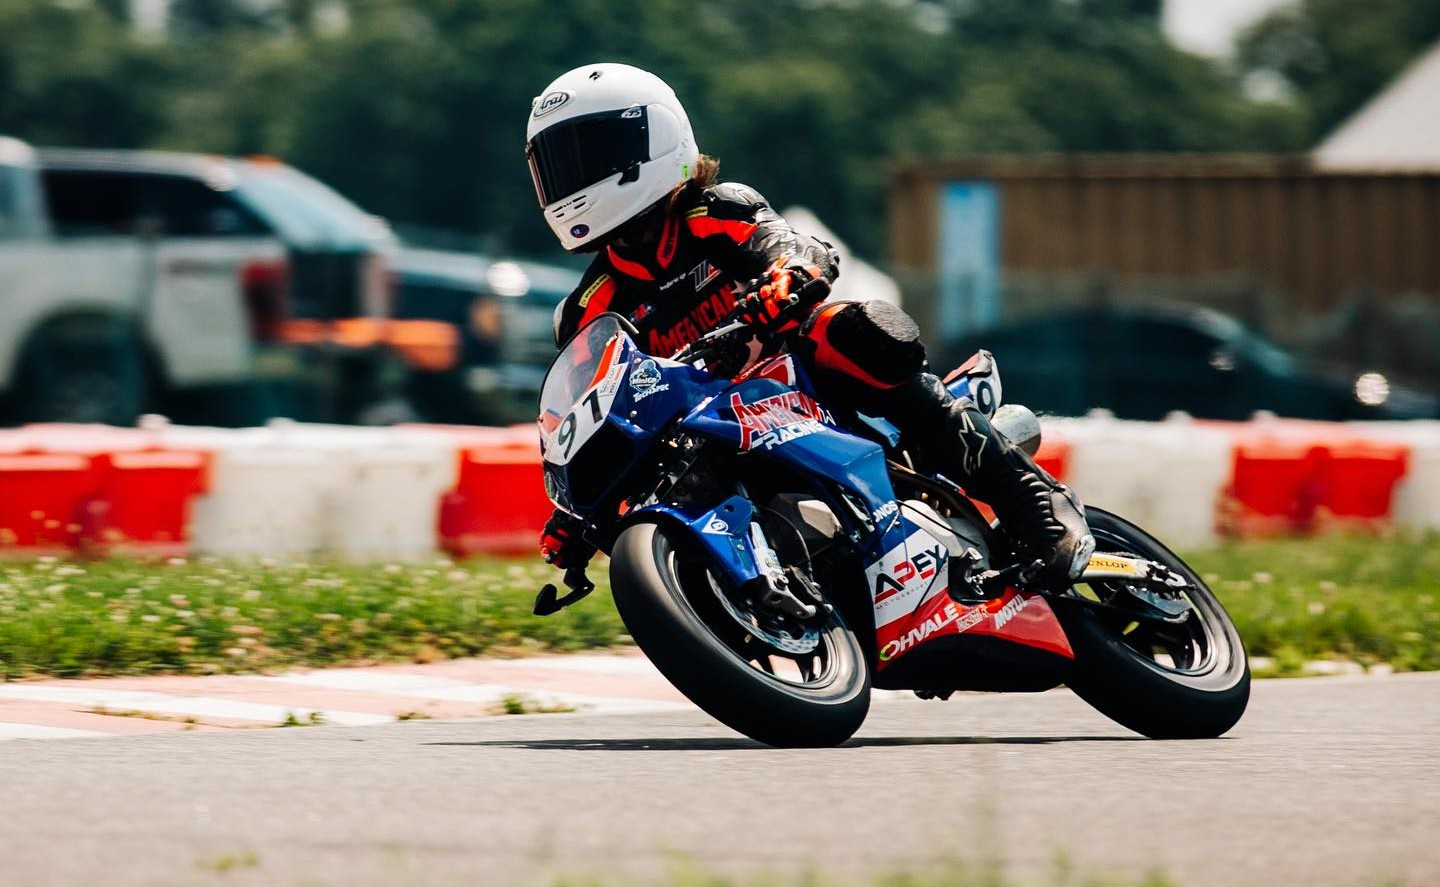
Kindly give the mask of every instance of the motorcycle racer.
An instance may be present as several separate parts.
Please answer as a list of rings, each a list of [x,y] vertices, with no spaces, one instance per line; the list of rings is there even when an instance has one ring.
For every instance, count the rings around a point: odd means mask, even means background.
[[[625,315],[640,332],[639,343],[651,354],[670,355],[728,318],[739,302],[743,320],[778,335],[801,360],[826,403],[891,420],[916,454],[993,508],[1008,532],[1041,564],[1032,584],[1062,588],[1081,573],[1094,547],[1079,499],[1003,437],[969,398],[955,398],[929,369],[918,325],[902,310],[885,302],[825,302],[825,296],[839,272],[837,256],[825,243],[794,231],[754,188],[717,180],[718,162],[700,153],[687,114],[672,89],[652,73],[627,65],[597,62],[561,74],[533,102],[528,122],[526,153],[537,196],[548,224],[566,251],[596,253],[578,288],[558,307],[555,330],[558,346],[600,313]],[[583,565],[594,553],[576,519],[558,508],[542,535],[540,549],[547,562],[565,569]],[[747,293],[743,284],[774,269],[763,285]]]

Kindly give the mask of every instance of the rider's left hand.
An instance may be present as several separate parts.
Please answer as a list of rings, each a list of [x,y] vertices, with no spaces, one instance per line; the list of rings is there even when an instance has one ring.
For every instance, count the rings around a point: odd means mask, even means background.
[[[543,559],[553,566],[564,569],[576,566],[583,567],[595,553],[595,547],[582,539],[583,523],[569,514],[557,509],[547,522],[541,536],[540,549]]]

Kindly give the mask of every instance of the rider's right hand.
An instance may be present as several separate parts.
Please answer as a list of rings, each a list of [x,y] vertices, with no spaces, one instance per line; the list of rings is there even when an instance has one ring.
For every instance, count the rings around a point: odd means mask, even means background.
[[[813,276],[805,269],[776,267],[767,272],[767,276],[738,302],[736,308],[736,317],[754,327],[773,332],[803,320],[804,309],[823,301],[828,291],[828,281]]]

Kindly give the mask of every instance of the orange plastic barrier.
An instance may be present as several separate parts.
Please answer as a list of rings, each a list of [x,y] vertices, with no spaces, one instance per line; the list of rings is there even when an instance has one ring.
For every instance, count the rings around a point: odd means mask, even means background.
[[[155,449],[153,435],[134,429],[76,425],[34,425],[0,433],[0,552],[29,556],[80,550],[93,554],[119,552],[164,555],[183,553],[186,546],[189,507],[194,497],[207,490],[210,455],[201,451]]]
[[[0,553],[33,555],[60,553],[73,547],[82,529],[80,521],[82,505],[98,486],[98,473],[93,459],[82,453],[0,453]]]
[[[1309,532],[1331,524],[1372,525],[1389,521],[1397,487],[1408,471],[1409,445],[1398,442],[1368,440],[1348,431],[1317,423],[1288,423],[1258,434],[1240,433],[1235,446],[1233,473],[1221,519],[1221,529],[1240,536]]]
[[[1047,435],[1042,441],[1041,447],[1036,454],[1035,459],[1036,464],[1057,479],[1062,481],[1066,479],[1071,457],[1071,445],[1062,438],[1055,435]]]
[[[461,453],[457,488],[442,498],[439,519],[440,546],[451,555],[463,556],[479,553],[534,554],[540,533],[553,508],[544,493],[538,443],[532,440],[530,444],[492,445],[466,448]]]
[[[1300,532],[1307,529],[1313,520],[1318,496],[1317,488],[1319,465],[1325,456],[1324,450],[1308,442],[1289,441],[1268,437],[1238,440],[1234,450],[1232,477],[1227,493],[1227,503],[1220,518],[1221,528],[1231,534],[1245,536]]]
[[[94,553],[143,553],[155,555],[182,554],[187,548],[189,509],[194,498],[208,491],[210,454],[197,451],[165,451],[115,452],[95,458],[99,483],[94,495],[82,504],[78,545]]]
[[[1336,443],[1328,448],[1328,457],[1321,462],[1317,486],[1317,504],[1320,516],[1345,521],[1375,522],[1388,520],[1391,514],[1397,487],[1409,470],[1410,446],[1402,442],[1363,440],[1358,439]]]

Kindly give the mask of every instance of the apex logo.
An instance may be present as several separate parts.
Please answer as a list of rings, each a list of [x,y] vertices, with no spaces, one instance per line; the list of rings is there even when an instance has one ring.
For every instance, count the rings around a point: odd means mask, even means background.
[[[929,580],[945,567],[948,562],[949,555],[943,544],[916,553],[913,557],[896,564],[889,573],[880,571],[875,577],[873,590],[874,602],[878,603],[904,590],[910,582],[917,580]]]

